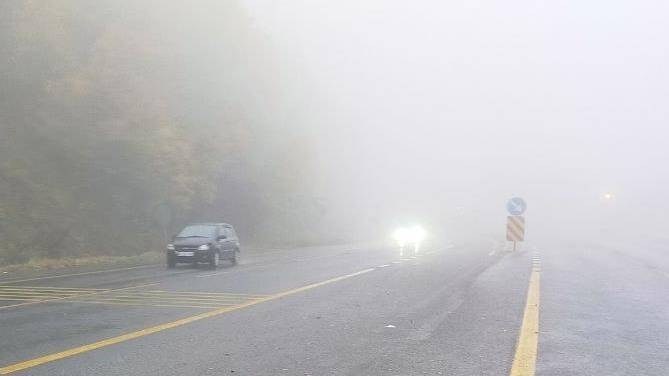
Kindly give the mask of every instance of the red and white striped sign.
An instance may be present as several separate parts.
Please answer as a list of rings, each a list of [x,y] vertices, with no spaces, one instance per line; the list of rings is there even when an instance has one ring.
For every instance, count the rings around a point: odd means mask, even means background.
[[[525,224],[525,220],[523,216],[508,216],[507,225],[507,240],[516,242],[517,241],[524,241]]]

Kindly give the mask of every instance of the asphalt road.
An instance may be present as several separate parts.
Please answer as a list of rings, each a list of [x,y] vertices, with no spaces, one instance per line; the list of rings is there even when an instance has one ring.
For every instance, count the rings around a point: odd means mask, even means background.
[[[338,246],[246,253],[239,266],[213,270],[183,266],[173,271],[157,266],[82,275],[35,277],[0,281],[0,310],[0,373],[27,375],[510,375],[526,305],[528,285],[533,268],[542,275],[537,375],[667,375],[669,326],[666,293],[669,279],[663,272],[606,247],[545,246],[527,245],[517,253],[502,252],[487,239],[452,247],[434,247],[414,257],[401,257],[396,249],[370,246],[348,247]]]
[[[669,264],[666,244],[653,248],[642,243],[623,245],[610,244],[605,246],[580,242],[568,244],[547,246],[542,249],[541,331],[539,338],[539,350],[537,374],[550,376],[567,375],[658,375],[669,375]]]

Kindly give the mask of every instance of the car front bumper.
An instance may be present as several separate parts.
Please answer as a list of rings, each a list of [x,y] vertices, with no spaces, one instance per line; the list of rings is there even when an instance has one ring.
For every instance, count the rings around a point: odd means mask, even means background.
[[[192,250],[182,250],[168,251],[168,257],[172,258],[178,263],[187,263],[204,262],[208,262],[212,259],[213,251],[209,250],[206,251],[202,250]]]

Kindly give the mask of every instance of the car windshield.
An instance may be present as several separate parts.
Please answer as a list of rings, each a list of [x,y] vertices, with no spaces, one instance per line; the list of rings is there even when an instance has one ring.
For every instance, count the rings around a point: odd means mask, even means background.
[[[177,238],[191,238],[195,237],[206,238],[210,238],[214,237],[215,233],[216,227],[212,225],[191,225],[193,226],[188,226],[181,231],[177,236]]]

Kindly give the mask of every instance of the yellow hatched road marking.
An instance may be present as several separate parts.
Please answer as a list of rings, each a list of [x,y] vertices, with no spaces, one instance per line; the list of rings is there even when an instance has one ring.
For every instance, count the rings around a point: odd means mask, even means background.
[[[251,300],[263,299],[267,295],[232,293],[222,293],[154,290],[147,290],[129,291],[125,289],[106,290],[100,289],[83,289],[29,286],[31,287],[8,287],[0,286],[0,300],[7,301],[19,301],[24,303],[5,306],[1,306],[0,308],[6,308],[43,302],[80,302],[104,304],[110,304],[111,302],[122,303],[126,305],[142,305],[158,307],[211,308],[216,308],[238,304]]]
[[[535,376],[539,330],[539,315],[540,293],[540,272],[537,268],[533,268],[530,278],[526,304],[515,354],[511,370],[510,376]]]
[[[169,300],[147,299],[126,298],[122,297],[106,297],[102,298],[96,299],[91,299],[75,298],[66,302],[80,301],[84,301],[94,303],[98,303],[103,304],[109,301],[121,301],[132,302],[140,304],[143,302],[150,303],[178,304],[191,304],[196,303],[206,305],[210,305],[219,306],[240,304],[252,300],[238,301],[202,301],[198,300],[192,301],[175,300],[173,301]]]
[[[149,268],[157,266],[161,264],[155,264],[153,265],[143,265],[131,267],[118,268],[114,269],[107,269],[85,272],[66,274],[46,276],[31,278],[10,280],[4,281],[0,281],[0,284],[8,284],[28,282],[69,277],[89,275],[107,273],[119,271],[124,271],[128,270]],[[172,275],[177,273],[169,273]]]
[[[183,294],[178,292],[170,293],[163,292],[157,293],[150,291],[138,291],[133,293],[134,295],[157,296],[165,296],[189,298],[208,298],[212,299],[223,298],[246,299],[252,299],[263,298],[268,295],[250,295],[232,294],[222,293],[218,294],[196,293]]]
[[[55,353],[13,364],[0,368],[0,374],[4,375],[35,367],[47,363],[105,347],[181,326],[198,321],[266,302],[278,299],[312,289],[367,273],[376,269],[370,268],[353,273],[333,278],[294,289],[253,300],[234,306],[216,309],[196,315],[133,332]]]
[[[44,300],[39,298],[19,297],[4,297],[0,296],[0,301],[32,301],[36,302]]]
[[[156,285],[159,283],[151,283],[147,284],[140,285],[108,290],[95,290],[88,292],[74,295],[57,297],[53,298],[48,298],[39,300],[29,301],[17,304],[0,306],[0,310],[16,307],[37,304],[51,302],[59,302],[74,297],[78,297],[89,296],[108,292],[117,291],[121,291],[133,289],[150,286]]]
[[[9,292],[1,291],[0,289],[0,295],[17,296],[71,296],[76,295],[81,293],[58,293],[36,292]]]
[[[57,299],[62,299],[88,293],[95,293],[99,291],[95,290],[59,290],[61,291],[53,290],[22,289],[12,288],[10,289],[0,288],[0,300],[10,301],[25,300],[36,301],[41,301]]]
[[[22,306],[37,304],[47,301],[45,300],[34,300],[32,301],[25,301],[21,303],[0,306],[0,310],[5,309]],[[54,300],[58,300],[56,299],[51,299]]]
[[[79,291],[105,291],[109,289],[85,288],[63,287],[34,286],[4,286],[0,285],[0,290],[23,290],[21,291],[30,290],[38,290],[43,291],[41,290],[58,291],[68,291],[72,290]]]
[[[191,295],[189,294],[205,295],[209,295],[218,296],[222,295],[229,296],[235,296],[254,297],[263,298],[268,295],[253,294],[233,293],[225,293],[203,292],[199,292],[177,291],[155,290],[147,290],[146,293],[157,293],[180,294],[184,294]]]
[[[173,308],[189,308],[206,309],[219,308],[227,305],[197,305],[175,304],[164,304],[138,303],[118,301],[106,301],[102,304],[108,305],[134,306],[146,306],[150,307]],[[101,303],[97,301],[74,300],[72,303],[97,304],[101,304]]]
[[[75,300],[71,303],[104,304],[102,305],[113,304],[120,304],[138,306],[150,306],[154,307],[158,306],[167,307],[192,307],[196,306],[200,308],[204,307],[209,308],[216,308],[234,306],[243,303],[238,303],[234,304],[230,303],[218,303],[220,304],[197,302],[158,302],[160,301],[152,302],[140,302],[131,300],[117,299],[109,299],[103,301]]]
[[[0,294],[15,295],[19,294],[26,295],[57,295],[61,296],[68,295],[74,295],[88,293],[98,293],[103,291],[90,290],[92,291],[69,291],[65,292],[47,291],[12,291],[0,290]]]
[[[89,299],[84,298],[78,300],[92,300],[115,299],[123,299],[144,300],[148,301],[155,300],[165,300],[188,301],[215,302],[242,302],[254,299],[227,298],[189,298],[173,297],[165,296],[161,297],[149,296],[129,295],[125,295],[109,294],[111,295],[94,296]],[[260,297],[255,299],[261,299]]]
[[[0,294],[0,300],[2,300],[2,298],[13,299],[24,298],[22,299],[42,300],[57,299],[69,297],[71,296],[57,296],[59,295],[51,296],[42,296],[20,295],[12,295]]]

